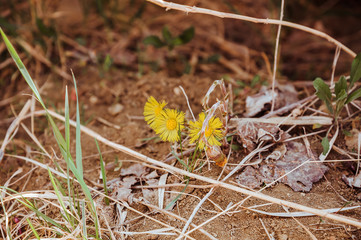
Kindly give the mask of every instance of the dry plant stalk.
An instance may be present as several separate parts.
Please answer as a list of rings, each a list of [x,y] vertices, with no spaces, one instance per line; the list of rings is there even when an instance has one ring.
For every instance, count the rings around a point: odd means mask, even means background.
[[[316,124],[327,125],[333,125],[332,121],[333,119],[329,117],[317,116],[309,116],[291,117],[285,116],[287,117],[274,117],[266,119],[260,118],[235,118],[230,120],[230,122],[231,126],[236,125],[237,125],[238,122],[245,121],[253,122],[262,123],[285,125],[312,125]]]
[[[271,24],[285,26],[301,30],[307,32],[325,39],[339,47],[347,53],[353,58],[356,56],[356,53],[329,35],[325,33],[309,27],[299,24],[281,20],[273,19],[264,19],[252,17],[236,14],[222,12],[194,6],[189,6],[170,2],[166,2],[162,0],[146,0],[153,3],[159,6],[166,8],[167,11],[172,9],[182,11],[188,13],[197,13],[215,16],[217,17],[224,18],[236,19],[256,23]]]

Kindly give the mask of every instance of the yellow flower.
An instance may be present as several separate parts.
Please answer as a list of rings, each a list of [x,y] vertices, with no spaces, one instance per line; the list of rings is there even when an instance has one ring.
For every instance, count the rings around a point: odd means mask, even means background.
[[[223,128],[223,125],[219,118],[214,116],[209,120],[208,125],[205,130],[204,135],[207,141],[207,143],[205,143],[202,137],[200,139],[200,132],[203,126],[203,124],[205,119],[205,115],[203,112],[199,114],[199,118],[198,121],[192,122],[194,121],[189,121],[190,129],[190,138],[191,136],[190,143],[191,143],[199,141],[198,148],[203,149],[208,145],[216,146],[220,146],[222,144],[218,141],[223,138],[223,136],[221,128]]]
[[[155,120],[160,116],[163,109],[167,104],[163,99],[163,101],[158,103],[154,97],[152,96],[150,96],[147,101],[144,107],[144,113],[145,121],[149,124],[151,128],[155,130],[156,129],[156,125]]]
[[[159,117],[157,117],[156,122],[156,130],[155,128],[156,133],[160,135],[160,138],[164,141],[174,142],[180,140],[179,134],[179,130],[182,130],[184,127],[184,113],[180,111],[180,112],[174,109],[166,109],[161,112],[161,113]]]

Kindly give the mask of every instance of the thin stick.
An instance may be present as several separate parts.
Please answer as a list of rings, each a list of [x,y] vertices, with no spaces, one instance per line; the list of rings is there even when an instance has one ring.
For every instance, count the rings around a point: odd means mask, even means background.
[[[290,111],[290,110],[295,108],[298,107],[300,108],[304,106],[305,103],[317,97],[314,95],[313,95],[299,101],[285,106],[267,114],[261,117],[262,118],[267,118]]]
[[[13,121],[7,131],[1,147],[0,150],[0,162],[1,164],[2,157],[4,152],[7,145],[10,141],[11,139],[16,133],[20,123],[24,116],[29,110],[31,105],[31,100],[28,100],[22,109],[19,114]]]
[[[182,86],[179,86],[179,87],[182,91],[186,99],[187,104],[189,109],[194,121],[196,121],[196,119],[190,106],[190,104],[186,93],[185,92],[185,91]]]
[[[264,229],[267,235],[270,240],[275,240],[273,236],[270,235],[266,227],[261,218],[259,218],[260,223],[261,221],[262,226]]]
[[[282,24],[278,25],[278,29],[277,33],[275,49],[274,58],[273,72],[272,79],[272,99],[271,112],[275,111],[274,110],[275,104],[275,90],[276,76],[277,68],[278,54],[279,42],[282,25],[280,25]],[[280,22],[281,21],[283,20],[284,6],[284,0],[281,1]]]
[[[333,88],[334,86],[334,75],[337,63],[340,53],[341,50],[339,46],[337,46],[335,52],[334,60],[332,66],[332,71],[331,76],[330,87]]]
[[[234,118],[230,120],[231,124],[232,127],[242,121],[247,121],[251,122],[264,123],[274,124],[285,125],[312,125],[316,124],[327,125],[332,125],[332,123],[333,119],[329,117],[319,116],[309,116],[291,117],[288,116],[284,117],[275,117],[266,119],[260,118]]]
[[[312,240],[317,240],[317,239],[306,226],[305,226],[295,218],[292,216],[292,217],[296,222],[297,223],[306,231]],[[289,213],[290,213],[286,207],[283,207],[286,212]]]
[[[174,184],[172,184],[156,185],[138,186],[134,186],[130,188],[136,189],[140,189],[155,188],[161,188],[178,187],[182,187],[186,186],[186,184],[176,183]],[[187,187],[192,188],[199,188],[203,189],[210,188],[214,187],[216,185],[196,185],[188,184]]]
[[[189,6],[168,2],[161,0],[146,0],[164,8],[168,10],[172,9],[182,11],[187,13],[197,13],[215,16],[222,18],[226,18],[242,20],[255,23],[272,24],[285,26],[301,30],[320,37],[325,39],[339,47],[347,53],[353,58],[356,56],[356,53],[332,37],[325,33],[309,27],[303,26],[303,25],[286,21],[274,19],[263,19],[257,18],[236,14],[222,12],[193,6]]]

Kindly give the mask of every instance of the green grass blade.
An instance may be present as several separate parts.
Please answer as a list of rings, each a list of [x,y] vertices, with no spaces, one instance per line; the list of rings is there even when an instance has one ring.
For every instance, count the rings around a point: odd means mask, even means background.
[[[171,152],[174,157],[189,171],[190,171],[190,169],[188,165],[182,160],[177,156],[172,146],[171,148]]]
[[[176,198],[171,201],[166,207],[165,210],[167,210],[171,208],[180,197],[181,197],[182,193],[184,193],[189,183],[189,179],[187,179],[186,184],[186,185],[183,189],[180,194],[178,194]]]
[[[81,202],[82,218],[83,235],[83,238],[86,239],[87,239],[87,234],[86,219],[85,205],[84,202]]]
[[[77,103],[76,116],[76,165],[79,173],[83,178],[83,170],[82,157],[81,140],[80,121],[79,103],[78,96],[76,81],[74,75],[72,71],[72,75],[74,83],[76,96]]]
[[[65,132],[66,150],[67,155],[68,153],[68,157],[69,159],[70,149],[70,133],[69,116],[69,108],[68,93],[68,89],[66,86],[65,93],[65,107],[64,111],[65,123]]]
[[[64,216],[65,218],[72,226],[74,229],[75,225],[72,217],[69,213],[62,198],[61,192],[60,192],[52,174],[50,170],[51,169],[48,169],[48,173],[52,184],[56,194],[59,202],[65,214]]]
[[[100,161],[101,170],[103,183],[104,187],[104,189],[106,196],[108,196],[108,192],[107,185],[106,175],[104,163],[101,152],[99,146],[99,145],[96,139],[95,138],[95,142],[99,153]],[[109,199],[106,197],[105,199],[106,205],[109,205]]]
[[[64,111],[65,123],[65,133],[66,151],[65,149],[66,158],[64,159],[68,159],[69,161],[73,161],[71,160],[70,147],[70,126],[69,121],[70,123],[69,117],[70,119],[69,108],[69,104],[68,89],[66,86],[65,93],[65,107]],[[75,202],[75,198],[73,192],[73,186],[72,182],[74,182],[70,180],[69,168],[69,164],[67,164],[67,182],[68,192],[68,196],[73,198],[73,202]],[[72,203],[70,200],[69,202],[71,206],[71,209],[73,209]]]
[[[38,240],[40,240],[40,237],[36,230],[29,219],[27,217],[26,220],[28,223],[33,233]]]

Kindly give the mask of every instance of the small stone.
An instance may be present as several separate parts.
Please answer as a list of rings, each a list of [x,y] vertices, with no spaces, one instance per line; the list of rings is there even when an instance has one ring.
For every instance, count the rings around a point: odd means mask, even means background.
[[[110,114],[114,116],[120,113],[124,108],[124,106],[118,103],[115,104],[111,106],[107,108],[109,109],[107,109]]]
[[[181,93],[181,89],[179,87],[175,87],[173,90],[175,95],[179,96]]]
[[[89,102],[94,105],[95,104],[97,104],[98,100],[98,98],[97,97],[93,95],[94,96],[92,96],[89,98]]]

